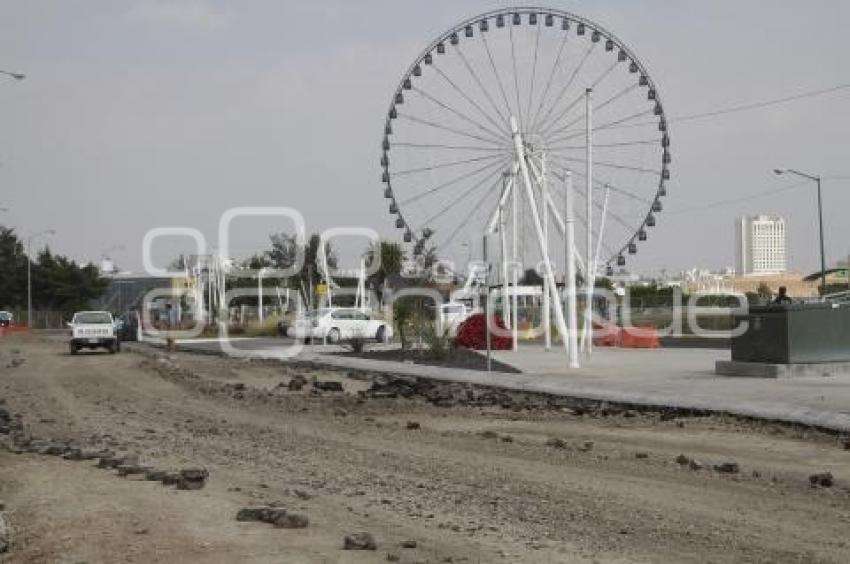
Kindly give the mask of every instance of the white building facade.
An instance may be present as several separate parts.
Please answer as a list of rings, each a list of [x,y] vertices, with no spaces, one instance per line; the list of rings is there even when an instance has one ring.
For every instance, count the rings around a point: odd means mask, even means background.
[[[760,215],[756,216],[743,217],[736,219],[736,264],[739,275],[782,273],[787,270],[787,245],[786,222],[784,218],[780,217]]]

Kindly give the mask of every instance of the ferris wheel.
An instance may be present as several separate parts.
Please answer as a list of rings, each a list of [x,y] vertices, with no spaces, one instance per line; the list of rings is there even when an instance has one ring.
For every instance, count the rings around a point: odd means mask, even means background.
[[[462,22],[435,38],[410,65],[393,93],[385,121],[380,160],[384,194],[396,224],[417,255],[432,247],[440,257],[458,261],[502,213],[513,226],[513,259],[528,266],[547,252],[559,257],[559,240],[546,241],[544,250],[536,245],[534,216],[527,211],[532,203],[542,210],[550,205],[554,223],[563,227],[562,211],[569,180],[587,189],[576,191],[576,248],[595,248],[596,261],[588,251],[582,272],[607,270],[625,266],[627,256],[637,253],[639,244],[647,240],[661,210],[671,159],[667,121],[656,84],[636,55],[620,40],[594,22],[560,10],[543,8],[511,8],[488,12]],[[534,192],[509,189],[531,180]],[[549,194],[538,191],[545,185]]]

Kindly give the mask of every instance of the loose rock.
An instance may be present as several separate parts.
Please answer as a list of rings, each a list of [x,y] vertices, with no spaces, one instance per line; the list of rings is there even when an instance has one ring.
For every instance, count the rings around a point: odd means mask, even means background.
[[[332,392],[343,392],[344,390],[342,383],[338,381],[320,381],[315,379],[312,383],[313,388],[323,391]]]
[[[740,470],[738,463],[734,462],[725,462],[714,466],[714,470],[720,473],[733,474],[737,474]]]
[[[305,515],[293,513],[285,513],[278,517],[274,522],[274,526],[278,528],[290,529],[305,528],[309,525],[309,520]]]
[[[344,538],[344,550],[376,550],[377,546],[374,538],[369,532],[361,532],[349,535]]]
[[[411,430],[417,430],[421,428],[421,426],[419,422],[415,421],[408,421],[406,424],[406,429]]]
[[[553,437],[546,441],[546,446],[558,449],[566,449],[568,445],[566,441],[560,438]]]
[[[675,462],[680,465],[685,465],[689,464],[690,460],[688,457],[683,454],[679,454],[675,459]]]
[[[834,480],[832,474],[829,472],[824,472],[820,473],[812,474],[809,478],[810,485],[813,487],[817,487],[818,486],[828,488],[833,486]]]
[[[12,540],[12,531],[10,526],[7,522],[5,517],[3,513],[0,513],[0,555],[8,551]]]
[[[302,375],[296,375],[289,381],[288,386],[289,391],[300,391],[307,382],[307,379]]]

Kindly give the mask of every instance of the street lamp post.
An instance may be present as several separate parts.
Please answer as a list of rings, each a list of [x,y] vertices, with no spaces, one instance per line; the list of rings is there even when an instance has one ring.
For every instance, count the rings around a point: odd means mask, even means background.
[[[821,184],[821,177],[805,173],[792,169],[774,169],[774,174],[781,175],[787,173],[799,176],[815,182],[817,186],[817,202],[818,208],[819,230],[820,259],[821,267],[821,294],[824,295],[826,291],[826,271],[824,241],[824,233],[822,207]]]
[[[0,74],[3,74],[11,77],[15,79],[16,80],[22,80],[24,79],[26,75],[21,73],[17,73],[3,70],[0,70]]]
[[[49,229],[32,235],[27,238],[27,320],[27,324],[29,328],[32,328],[32,291],[31,268],[32,263],[31,246],[33,240],[41,236],[56,234],[54,229]]]

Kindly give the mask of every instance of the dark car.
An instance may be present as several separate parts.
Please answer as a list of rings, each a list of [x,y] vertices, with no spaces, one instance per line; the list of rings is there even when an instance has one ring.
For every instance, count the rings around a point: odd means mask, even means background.
[[[128,342],[137,340],[138,330],[138,317],[135,311],[131,311],[122,315],[116,319],[116,330],[120,341]]]

